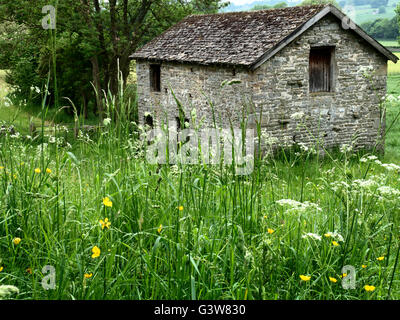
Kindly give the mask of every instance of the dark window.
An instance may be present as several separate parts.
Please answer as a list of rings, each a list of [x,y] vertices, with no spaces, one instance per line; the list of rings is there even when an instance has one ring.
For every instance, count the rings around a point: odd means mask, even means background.
[[[160,69],[160,65],[150,65],[150,85],[151,91],[161,92],[161,79],[160,77],[161,75]]]
[[[319,47],[317,48],[311,48],[310,52],[309,63],[309,84],[310,92],[328,92],[333,91],[333,53],[334,47]]]
[[[147,115],[144,117],[145,123],[145,125],[147,125],[152,128],[153,128],[153,117],[151,115]]]

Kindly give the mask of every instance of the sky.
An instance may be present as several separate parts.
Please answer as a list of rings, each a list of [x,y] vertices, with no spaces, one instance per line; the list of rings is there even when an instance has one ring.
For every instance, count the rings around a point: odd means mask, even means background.
[[[241,5],[253,2],[256,0],[228,0],[232,3],[236,5]]]

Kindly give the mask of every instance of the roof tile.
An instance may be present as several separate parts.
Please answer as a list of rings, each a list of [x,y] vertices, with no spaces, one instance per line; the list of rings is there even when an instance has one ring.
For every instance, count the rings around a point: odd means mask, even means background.
[[[268,50],[294,31],[323,9],[326,5],[290,7],[282,9],[265,10],[245,12],[234,12],[218,14],[198,15],[189,16],[170,28],[162,34],[151,41],[132,55],[131,58],[154,60],[188,62],[202,64],[226,64],[250,66]]]

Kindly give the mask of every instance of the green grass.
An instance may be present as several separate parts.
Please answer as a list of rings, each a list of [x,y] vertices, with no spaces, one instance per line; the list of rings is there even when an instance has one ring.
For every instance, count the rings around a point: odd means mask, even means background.
[[[400,62],[397,62],[396,64],[391,61],[388,61],[388,75],[395,75],[400,73]],[[398,57],[400,57],[400,52],[394,52],[394,54]],[[388,82],[388,84],[391,80],[389,77]]]
[[[0,285],[14,285],[19,288],[18,299],[335,299],[400,299],[400,278],[395,271],[400,244],[398,235],[400,198],[399,168],[381,163],[394,162],[399,165],[399,123],[395,123],[388,133],[386,153],[378,161],[362,153],[332,152],[322,159],[305,149],[296,152],[284,151],[278,156],[255,162],[255,169],[249,176],[235,176],[233,167],[220,165],[153,165],[144,160],[147,143],[124,116],[132,106],[119,99],[120,120],[90,135],[84,134],[74,141],[64,129],[59,130],[56,143],[46,134],[30,141],[5,135],[0,135],[0,269]],[[345,264],[353,266],[356,273],[356,288],[351,290],[341,287],[342,268]],[[41,284],[43,277],[42,268],[47,265],[55,266],[55,290],[44,290]],[[399,77],[389,76],[387,92],[399,96]],[[388,104],[387,124],[392,123],[398,112],[399,102]],[[110,227],[101,228],[106,217],[111,223]],[[375,290],[367,293],[364,285],[373,285]],[[93,247],[101,249],[99,256],[93,256]],[[311,276],[309,281],[302,281],[300,275]],[[328,235],[335,230],[339,235]],[[116,107],[109,104],[110,111]]]
[[[398,41],[396,40],[378,40],[383,46],[390,47],[400,47],[400,45]]]

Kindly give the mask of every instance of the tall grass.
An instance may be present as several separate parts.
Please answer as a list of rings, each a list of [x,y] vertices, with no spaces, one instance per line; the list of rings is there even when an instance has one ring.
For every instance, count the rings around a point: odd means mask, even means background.
[[[40,113],[42,124],[35,136],[18,135],[2,131],[0,136],[0,285],[14,285],[19,288],[18,299],[400,299],[400,284],[397,272],[399,248],[400,167],[396,164],[383,164],[375,155],[356,153],[346,147],[321,159],[312,148],[304,146],[292,151],[282,150],[279,156],[262,158],[254,157],[254,170],[247,176],[235,176],[235,167],[227,165],[158,165],[145,161],[146,142],[143,130],[135,124],[135,101],[126,97],[126,90],[121,84],[117,97],[105,92],[106,120],[89,133],[81,129],[83,123],[72,101],[67,102],[75,112],[74,121],[76,131],[58,125],[52,133],[43,130],[48,109],[45,96]],[[355,267],[357,286],[353,289],[344,289],[342,269],[345,265]],[[41,284],[45,265],[55,266],[55,289],[45,290]],[[387,114],[394,120],[398,113],[393,111]],[[372,291],[365,290],[366,285],[375,287]],[[398,107],[397,99],[389,108]]]
[[[312,148],[302,148],[295,152],[282,151],[281,156],[256,160],[254,171],[248,176],[235,176],[233,167],[216,165],[154,165],[145,161],[146,142],[130,116],[135,101],[126,101],[122,86],[117,98],[106,93],[107,118],[119,120],[102,123],[93,133],[79,132],[76,140],[72,140],[72,133],[61,127],[57,127],[56,136],[46,136],[44,131],[32,140],[4,133],[0,137],[0,242],[0,284],[12,284],[20,289],[18,299],[400,299],[400,283],[396,271],[399,248],[399,166],[383,164],[372,155],[354,153],[345,148],[322,159],[314,155]],[[44,290],[41,285],[42,267],[50,264],[56,269],[56,289]],[[342,289],[342,267],[346,265],[354,266],[356,273],[356,289]],[[101,250],[99,257],[92,257],[95,245]],[[101,227],[106,217],[111,223],[110,227]],[[375,291],[366,291],[364,285],[375,286]],[[310,277],[310,281],[302,281],[301,275]],[[16,238],[22,239],[18,245],[12,241]]]

